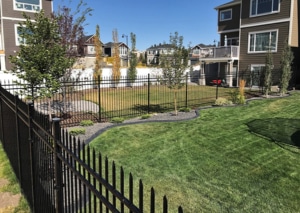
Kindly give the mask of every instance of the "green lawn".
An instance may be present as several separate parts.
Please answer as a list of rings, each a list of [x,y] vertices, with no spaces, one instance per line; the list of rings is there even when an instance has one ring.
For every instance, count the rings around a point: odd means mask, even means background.
[[[145,193],[149,193],[151,185],[157,192],[158,203],[162,203],[162,196],[166,194],[170,203],[171,212],[175,212],[178,205],[182,205],[184,212],[299,212],[300,206],[300,149],[283,144],[296,144],[299,148],[300,114],[300,93],[295,93],[291,96],[286,98],[270,99],[251,101],[247,106],[231,107],[218,107],[200,111],[200,117],[190,121],[171,123],[148,123],[116,127],[107,131],[91,142],[91,146],[124,168],[127,173],[132,172],[136,182],[140,177],[145,185]],[[280,143],[276,143],[268,138],[278,139]],[[145,200],[146,205],[149,200]]]
[[[0,143],[0,179],[4,179],[8,181],[8,184],[0,188],[0,196],[1,198],[1,193],[5,192],[9,192],[13,195],[22,193],[17,179],[15,175],[7,157],[3,149],[1,141]],[[26,200],[22,195],[18,206],[14,208],[9,206],[3,209],[0,209],[0,212],[6,213],[10,212],[19,213],[29,213],[30,209],[28,204]]]

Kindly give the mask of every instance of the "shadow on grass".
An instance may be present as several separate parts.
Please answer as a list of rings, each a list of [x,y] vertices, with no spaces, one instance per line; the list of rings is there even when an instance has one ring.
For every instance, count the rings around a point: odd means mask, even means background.
[[[286,144],[300,148],[300,119],[296,119],[276,118],[271,118],[269,119],[257,119],[249,122],[247,125],[248,126],[250,131],[256,134],[260,135],[269,139],[273,141]]]
[[[158,113],[162,113],[167,111],[170,110],[166,107],[164,107],[158,104],[151,104],[153,105],[149,105],[149,109],[148,108],[148,105],[136,105],[132,108],[135,110],[136,110],[144,112],[148,112],[148,110],[149,110],[150,113],[154,113],[154,112]]]

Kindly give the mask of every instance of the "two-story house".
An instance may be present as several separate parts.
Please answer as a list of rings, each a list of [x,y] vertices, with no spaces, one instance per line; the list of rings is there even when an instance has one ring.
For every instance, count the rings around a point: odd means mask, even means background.
[[[88,57],[95,57],[96,53],[95,46],[95,37],[96,39],[95,35],[87,35],[89,36],[85,36],[81,39],[83,39],[83,56]],[[104,57],[104,49],[105,45],[100,41],[100,43],[102,47],[102,53]]]
[[[214,49],[215,45],[206,45],[201,43],[201,44],[196,45],[193,47],[191,49],[189,56],[190,63],[191,65],[195,65],[195,64],[199,63],[199,59],[201,58],[208,57],[213,54],[213,47]]]
[[[12,66],[9,61],[9,56],[15,54],[19,49],[20,42],[20,38],[18,35],[18,29],[19,23],[25,20],[22,14],[25,12],[33,17],[34,13],[38,12],[43,9],[45,11],[45,15],[50,16],[52,12],[53,8],[53,4],[52,0],[0,0],[0,24],[1,28],[0,35],[0,66],[1,66],[0,70],[10,70]]]
[[[218,72],[220,76],[225,78],[230,86],[237,84],[237,80],[239,76],[248,76],[247,81],[247,85],[259,86],[259,76],[265,64],[266,53],[270,50],[272,54],[274,63],[274,71],[276,74],[273,78],[273,83],[278,83],[280,77],[279,73],[281,56],[286,38],[296,57],[299,50],[299,7],[298,0],[234,0],[215,8],[218,12],[218,32],[220,35],[220,47],[216,47],[212,56],[208,58],[201,58],[202,63],[219,63]],[[298,76],[298,63],[295,59],[293,68],[294,76]],[[200,83],[205,83],[205,70],[201,71]]]
[[[130,49],[129,48],[125,43],[121,42],[118,43],[119,50],[119,54],[121,61],[121,66],[128,66],[129,62],[129,53]],[[113,42],[109,42],[104,45],[104,53],[106,57],[113,57],[115,53],[114,52],[114,44]]]
[[[146,57],[147,65],[158,65],[159,63],[159,58],[161,54],[165,54],[168,53],[172,46],[170,45],[172,44],[160,44],[158,45],[154,45],[147,49],[146,52]]]

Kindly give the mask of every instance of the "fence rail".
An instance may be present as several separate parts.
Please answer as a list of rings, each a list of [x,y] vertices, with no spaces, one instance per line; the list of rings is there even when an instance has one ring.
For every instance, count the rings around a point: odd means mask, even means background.
[[[115,117],[136,117],[144,114],[170,111],[174,110],[174,96],[173,91],[168,88],[159,76],[149,76],[138,76],[134,83],[131,83],[129,78],[121,77],[118,82],[111,78],[103,78],[99,80],[89,79],[84,79],[62,80],[61,85],[61,89],[54,94],[51,99],[39,97],[34,100],[34,106],[36,111],[46,115],[50,112],[55,117],[61,118],[61,126],[67,126],[78,125],[81,120],[92,120],[96,122],[105,122],[110,120]],[[228,97],[228,89],[224,88],[218,88],[210,86],[201,86],[194,82],[190,76],[186,76],[182,80],[184,87],[177,92],[177,102],[178,108],[197,108],[200,106],[213,104],[218,95]],[[31,91],[27,94],[21,91],[24,84],[18,84],[5,82],[2,86],[14,94],[19,95],[24,101],[28,95],[30,99]],[[207,76],[209,79],[218,77]]]
[[[138,76],[133,84],[127,77],[122,77],[117,81],[110,77],[104,77],[101,79],[76,79],[68,80],[62,79],[60,90],[53,94],[52,98],[49,99],[39,96],[37,91],[44,86],[41,85],[35,89],[36,98],[34,101],[34,106],[35,110],[45,115],[51,114],[54,117],[60,117],[62,126],[73,126],[77,125],[83,120],[91,120],[95,122],[106,122],[115,117],[136,117],[144,114],[164,112],[174,110],[174,92],[168,88],[160,76]],[[230,98],[230,91],[233,88],[225,88],[220,85],[211,86],[212,81],[217,79],[226,81],[226,76],[220,73],[215,76],[205,74],[205,79],[206,85],[199,85],[197,81],[190,76],[185,76],[182,80],[184,87],[177,91],[176,95],[178,108],[196,108],[213,104],[218,97]],[[237,82],[242,79],[247,81],[247,88],[256,88],[262,93],[264,89],[264,72],[257,71],[248,73],[250,72],[239,72],[239,76],[235,76],[233,80]],[[24,83],[3,82],[2,86],[11,93],[18,95],[25,101],[28,96],[30,97],[32,92],[24,93]],[[279,86],[280,73],[278,69],[272,73],[272,81],[274,85]]]
[[[122,167],[117,169],[115,163],[108,160],[68,134],[61,126],[68,124],[77,124],[84,119],[90,119],[100,122],[119,116],[135,116],[152,112],[159,112],[173,109],[173,93],[159,79],[148,76],[138,79],[136,85],[128,85],[128,79],[122,78],[117,83],[109,79],[66,81],[62,82],[62,89],[50,99],[39,98],[32,103],[27,103],[25,99],[11,93],[22,89],[22,85],[14,84],[0,85],[0,139],[11,163],[13,169],[20,183],[23,192],[33,212],[134,212],[159,212],[168,213],[168,202],[165,196],[161,204],[156,202],[155,193],[153,187],[146,197],[142,180],[134,180],[132,173],[126,176]],[[231,88],[204,86],[189,83],[188,76],[181,81],[184,82],[184,88],[177,93],[178,107],[196,107],[213,103],[217,97],[229,97]],[[257,72],[253,76],[243,72],[238,78],[246,80],[249,88],[256,86],[262,88],[261,74]],[[50,107],[55,118],[50,123],[47,111]],[[179,205],[178,212],[184,212]]]
[[[59,119],[54,119],[49,123],[48,117],[35,110],[33,104],[27,104],[0,86],[0,139],[11,163],[13,169],[20,183],[23,192],[28,201],[32,212],[67,213],[80,212],[131,212],[135,213],[142,212],[168,212],[168,201],[165,196],[160,206],[156,201],[154,188],[152,188],[149,196],[151,200],[145,200],[144,186],[142,180],[138,180],[138,187],[135,186],[135,181],[132,174],[126,175],[122,167],[117,171],[117,167],[114,162],[109,162],[108,158],[103,159],[101,155],[68,134],[65,130],[61,128]],[[182,209],[179,205],[178,212],[183,213]]]

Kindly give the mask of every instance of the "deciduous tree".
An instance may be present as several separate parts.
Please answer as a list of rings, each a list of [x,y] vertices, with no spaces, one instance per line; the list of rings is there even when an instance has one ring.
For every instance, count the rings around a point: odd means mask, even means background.
[[[71,66],[72,60],[65,55],[67,51],[66,46],[62,46],[60,42],[61,38],[59,33],[59,29],[57,19],[46,17],[43,10],[38,13],[35,13],[35,21],[31,20],[30,16],[24,14],[25,22],[20,23],[19,34],[24,42],[25,43],[20,45],[20,49],[15,56],[10,56],[10,60],[13,65],[12,71],[11,72],[21,79],[25,80],[29,84],[20,84],[23,88],[23,93],[30,96],[32,100],[36,99],[38,97],[46,97],[50,99],[54,93],[58,91],[60,87],[60,79],[64,74],[66,69]],[[49,116],[51,116],[50,112]]]
[[[78,56],[84,55],[84,50],[83,46],[85,41],[83,40],[84,34],[84,29],[86,18],[89,14],[91,17],[93,11],[83,0],[79,0],[77,5],[73,11],[69,6],[59,6],[56,12],[53,13],[54,18],[57,20],[59,33],[61,38],[60,44],[65,47],[67,51],[65,56],[71,58],[75,61]],[[71,67],[67,71],[66,69],[65,78],[69,78],[71,74]],[[73,1],[70,0],[69,4]]]
[[[133,33],[130,34],[132,49],[131,47],[130,56],[130,66],[128,70],[128,76],[130,83],[134,83],[136,79],[137,75],[137,72],[136,67],[138,62],[136,52],[136,35]]]
[[[95,60],[94,77],[94,79],[97,79],[99,75],[101,79],[102,73],[102,60],[103,62],[102,53],[102,47],[100,37],[100,28],[98,24],[96,27],[96,33],[94,37],[95,51],[96,55]]]
[[[271,92],[272,80],[272,71],[274,66],[273,63],[273,57],[270,47],[266,55],[266,59],[264,73],[264,94],[267,98],[268,97],[270,90]]]
[[[113,80],[115,85],[117,85],[119,82],[121,76],[120,67],[120,57],[119,48],[118,33],[117,29],[114,29],[112,33],[113,43],[113,59],[112,76],[112,80]]]
[[[280,69],[281,73],[280,84],[280,94],[282,95],[286,93],[289,85],[289,80],[290,82],[292,72],[291,68],[292,62],[294,58],[293,53],[291,50],[291,48],[288,44],[288,40],[286,39],[283,51],[282,52],[280,64],[281,65]]]
[[[169,89],[173,90],[174,94],[174,99],[175,115],[177,115],[178,114],[177,109],[177,96],[178,90],[180,90],[185,84],[184,77],[186,73],[186,71],[188,67],[188,53],[187,49],[183,46],[183,36],[179,36],[178,32],[174,32],[176,33],[174,35],[170,34],[170,47],[167,52],[161,55],[160,58],[160,65],[162,69],[162,76],[163,80],[166,84]]]

